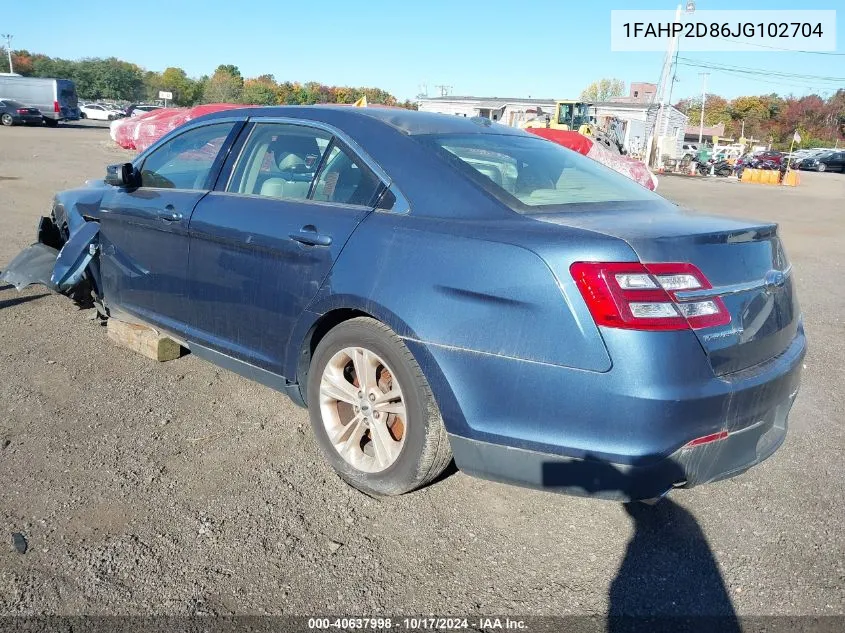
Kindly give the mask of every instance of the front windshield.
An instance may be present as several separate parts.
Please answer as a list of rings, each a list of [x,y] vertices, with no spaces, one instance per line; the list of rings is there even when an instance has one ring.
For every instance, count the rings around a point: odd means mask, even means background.
[[[463,135],[427,135],[415,137],[422,142],[429,144],[460,171],[514,210],[521,213],[538,213],[582,209],[582,205],[598,206],[612,203],[642,201],[662,201],[660,197],[628,178],[588,158],[545,139],[519,135],[485,134]]]

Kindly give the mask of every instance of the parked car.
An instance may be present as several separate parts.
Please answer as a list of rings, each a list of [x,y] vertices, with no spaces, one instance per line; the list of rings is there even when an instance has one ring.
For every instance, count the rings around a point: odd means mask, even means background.
[[[845,173],[845,151],[832,151],[810,156],[799,161],[798,168],[804,170],[813,170],[821,172],[828,171],[839,171]]]
[[[41,112],[44,121],[48,126],[55,127],[61,121],[79,119],[78,101],[75,85],[71,80],[9,76],[0,76],[0,96],[15,100],[37,109]]]
[[[309,409],[313,432],[326,459],[348,483],[371,494],[402,494],[433,480],[454,457],[458,467],[478,476],[563,492],[628,500],[656,498],[670,490],[737,475],[772,455],[786,437],[788,414],[798,390],[806,341],[791,269],[775,224],[692,214],[594,161],[527,132],[481,120],[396,109],[323,107],[248,108],[224,111],[193,120],[164,136],[130,163],[108,166],[105,180],[60,193],[38,229],[39,241],[17,256],[0,278],[21,288],[32,282],[95,299],[102,314],[147,323],[186,345],[193,354],[288,394]]]
[[[138,116],[161,108],[160,106],[152,105],[143,105],[134,104],[127,106],[124,112],[127,117]]]
[[[30,107],[18,101],[3,98],[5,99],[0,99],[0,123],[4,126],[9,126],[18,124],[35,125],[42,125],[44,120],[42,114],[38,109]]]
[[[111,121],[121,116],[117,112],[106,106],[101,104],[88,104],[80,107],[80,117],[84,119],[99,120],[104,120]]]
[[[778,151],[771,150],[769,151],[764,151],[754,154],[754,158],[760,161],[767,162],[771,162],[779,167],[782,163],[784,159],[784,154]]]

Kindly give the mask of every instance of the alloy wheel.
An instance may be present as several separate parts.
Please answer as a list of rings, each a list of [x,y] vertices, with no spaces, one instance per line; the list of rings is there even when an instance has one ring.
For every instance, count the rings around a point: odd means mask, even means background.
[[[406,406],[402,390],[394,373],[380,356],[363,347],[347,347],[334,354],[324,369],[320,385],[320,413],[329,440],[336,451],[349,464],[361,472],[374,473],[384,471],[396,462],[405,443],[407,418]]]

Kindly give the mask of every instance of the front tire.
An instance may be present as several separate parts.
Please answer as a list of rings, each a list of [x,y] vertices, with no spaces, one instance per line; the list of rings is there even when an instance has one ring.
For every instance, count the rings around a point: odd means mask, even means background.
[[[0,118],[0,123],[4,126],[12,126],[13,124],[13,120],[12,116],[7,113],[4,113]]]
[[[313,355],[307,380],[307,397],[311,422],[318,443],[326,459],[346,482],[367,494],[392,496],[406,493],[429,483],[445,469],[452,457],[451,448],[436,402],[421,369],[401,339],[386,325],[367,317],[359,317],[339,324],[321,340]]]
[[[826,171],[826,165],[823,163],[819,163],[817,169],[819,172],[823,172]]]

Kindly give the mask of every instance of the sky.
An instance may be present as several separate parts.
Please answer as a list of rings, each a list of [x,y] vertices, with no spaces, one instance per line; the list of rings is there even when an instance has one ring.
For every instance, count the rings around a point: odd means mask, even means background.
[[[425,90],[434,97],[447,85],[449,94],[498,97],[576,98],[591,81],[608,76],[626,81],[658,82],[664,55],[660,52],[610,52],[610,10],[615,9],[674,9],[678,0],[555,0],[460,2],[456,0],[297,0],[251,0],[247,2],[182,0],[67,4],[67,0],[40,0],[37,12],[26,2],[7,3],[0,14],[0,34],[12,33],[12,47],[69,59],[115,56],[154,71],[177,65],[193,77],[209,74],[220,64],[237,64],[245,78],[270,73],[279,81],[316,81],[327,84],[380,87],[404,100]],[[768,71],[839,78],[845,77],[845,4],[840,0],[766,0],[765,9],[837,9],[837,54],[806,54],[762,49],[758,52],[683,52],[680,57],[703,63],[727,64],[761,71],[742,74],[710,69],[707,91],[729,98],[750,94],[830,94],[845,86],[845,81],[767,76]],[[703,68],[679,66],[671,101],[701,93]],[[760,0],[696,0],[697,9],[761,9]]]

